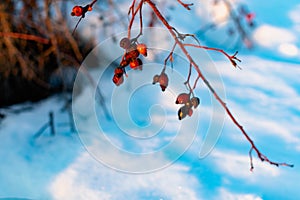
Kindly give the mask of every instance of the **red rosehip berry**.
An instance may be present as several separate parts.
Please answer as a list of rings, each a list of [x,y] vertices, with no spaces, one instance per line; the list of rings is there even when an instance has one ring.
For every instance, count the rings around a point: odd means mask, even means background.
[[[137,60],[138,59],[133,59],[130,63],[130,65],[129,63],[130,68],[135,69],[137,68],[139,64]]]
[[[137,47],[136,47],[140,54],[141,54],[146,57],[147,57],[147,46],[144,44],[138,44]]]
[[[200,99],[197,97],[192,97],[191,100],[191,102],[194,108],[197,108],[200,102]]]
[[[168,78],[167,74],[166,74],[163,72],[162,72],[159,77],[159,83],[162,90],[162,91],[166,91],[165,90],[168,85],[168,80],[169,82]]]
[[[120,67],[125,67],[129,64],[129,60],[125,59],[123,59],[120,64]]]
[[[72,16],[79,16],[77,17],[82,16],[83,12],[83,7],[81,6],[74,6],[71,13]]]
[[[131,43],[130,39],[125,37],[126,38],[122,38],[120,42],[120,47],[124,49],[128,49],[129,48]]]
[[[117,67],[114,72],[115,76],[120,77],[124,74],[124,72],[123,68]]]
[[[122,84],[124,80],[123,76],[120,76],[120,77],[116,75],[114,75],[113,79],[112,79],[116,86],[118,86]]]
[[[160,76],[159,75],[155,75],[153,78],[153,80],[152,84],[157,84],[155,83],[159,82],[159,78]]]
[[[184,93],[180,93],[182,94],[179,94],[177,98],[175,103],[178,104],[183,104],[187,103],[190,99],[190,94]]]
[[[178,119],[181,120],[187,116],[188,114],[188,116],[192,116],[193,112],[193,110],[189,107],[185,105],[181,107],[178,111]]]
[[[134,49],[136,50],[128,51],[125,55],[125,59],[128,60],[136,59],[139,55],[139,54],[138,50]]]
[[[141,60],[142,59],[136,58],[138,59],[133,59],[130,63],[130,67],[133,69],[138,69],[142,70],[142,66],[143,64]]]
[[[186,106],[182,106],[178,111],[178,119],[181,120],[187,116],[189,112],[189,109],[191,109]]]

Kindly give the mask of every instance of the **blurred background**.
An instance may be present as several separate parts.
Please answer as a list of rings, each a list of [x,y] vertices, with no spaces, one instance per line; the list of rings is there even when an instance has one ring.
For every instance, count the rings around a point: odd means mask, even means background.
[[[273,160],[296,164],[294,168],[278,168],[259,161],[254,153],[254,172],[250,172],[249,153],[249,144],[228,117],[212,122],[214,101],[208,89],[200,81],[195,93],[201,100],[201,105],[196,111],[200,116],[197,130],[187,130],[197,134],[188,150],[169,167],[149,173],[132,175],[111,168],[93,158],[89,150],[100,144],[87,144],[81,139],[97,130],[91,122],[91,113],[96,112],[98,122],[115,145],[128,151],[139,152],[157,151],[176,137],[178,125],[177,111],[179,107],[174,104],[177,95],[167,91],[163,95],[157,86],[152,86],[152,78],[130,70],[121,89],[129,91],[135,80],[129,77],[140,77],[151,85],[134,92],[130,100],[119,100],[128,110],[137,126],[132,130],[139,134],[139,127],[161,123],[162,115],[167,122],[160,132],[148,141],[137,141],[126,138],[112,111],[112,98],[117,87],[112,83],[113,71],[120,61],[122,53],[119,43],[120,37],[126,32],[129,19],[128,10],[132,2],[128,0],[109,0],[97,1],[75,29],[80,17],[69,15],[75,5],[84,6],[92,2],[79,0],[1,0],[0,5],[0,155],[2,161],[0,165],[0,198],[53,199],[253,199],[298,199],[299,164],[300,138],[299,134],[300,112],[300,37],[300,5],[298,0],[291,0],[287,2],[270,1],[222,0],[184,1],[194,4],[188,12],[177,1],[161,0],[154,1],[161,12],[180,33],[194,34],[201,44],[222,49],[231,54],[239,51],[238,57],[243,61],[239,65],[242,69],[233,68],[225,56],[217,52],[205,52],[205,60],[199,64],[217,92],[226,90],[222,97],[263,153]],[[142,35],[140,40],[153,48],[143,60],[144,64],[163,63],[173,43],[168,33],[154,33]],[[199,152],[212,126],[223,127],[218,135],[215,148],[204,158],[199,158]],[[143,27],[163,27],[146,3],[143,7]],[[173,69],[185,78],[188,72],[188,65],[184,59],[175,57],[169,76],[171,81]],[[106,154],[115,162],[130,167],[130,161],[118,154]],[[165,113],[158,116],[149,116],[149,108],[157,104],[165,108]],[[156,162],[167,163],[180,147],[159,158]],[[111,42],[108,49],[97,48],[107,41]],[[138,17],[132,28],[139,28]],[[96,102],[95,108],[90,106],[91,99]],[[196,56],[199,52],[191,50],[191,54]],[[99,80],[99,72],[105,71]],[[141,162],[142,167],[150,164]]]

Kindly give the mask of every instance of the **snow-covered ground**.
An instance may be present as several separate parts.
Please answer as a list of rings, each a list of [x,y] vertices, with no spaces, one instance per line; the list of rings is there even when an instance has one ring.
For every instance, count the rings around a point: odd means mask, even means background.
[[[111,80],[112,70],[108,68],[102,73],[107,74],[98,82],[106,99],[106,105],[112,113],[113,119],[106,119],[99,103],[93,96],[94,90],[85,79],[77,82],[86,86],[76,96],[73,103],[74,117],[78,133],[70,132],[68,113],[61,111],[64,98],[60,96],[55,96],[32,105],[32,109],[16,114],[3,110],[7,115],[0,123],[1,158],[0,171],[0,198],[56,199],[60,200],[71,199],[224,199],[296,199],[300,197],[298,189],[300,159],[300,105],[300,40],[299,36],[300,16],[300,1],[244,1],[256,15],[257,26],[252,35],[256,45],[253,50],[242,50],[239,55],[242,70],[234,69],[229,62],[216,54],[211,55],[216,60],[212,63],[205,53],[203,69],[217,91],[221,93],[230,109],[253,139],[261,151],[274,161],[288,162],[295,164],[295,168],[277,167],[259,161],[254,153],[254,172],[249,171],[250,166],[248,153],[250,146],[243,136],[218,106],[201,82],[195,94],[201,98],[201,104],[190,118],[180,121],[176,120],[179,106],[174,104],[177,92],[185,89],[176,83],[184,80],[179,74],[187,75],[186,69],[178,68],[183,61],[174,64],[174,71],[168,69],[170,80],[169,90],[162,94],[158,85],[151,85],[152,78],[158,68],[149,57],[142,72],[128,72],[129,76],[121,87],[115,88]],[[168,13],[173,16],[171,22],[183,32],[197,32],[196,25],[204,16],[197,3],[192,11],[192,16],[181,17],[189,12],[179,7]],[[48,114],[53,110],[56,135],[51,137],[49,128],[39,138],[34,138],[34,134],[48,121]],[[207,136],[212,134],[217,140],[209,144],[212,148],[205,149],[207,156],[199,157],[199,153],[204,151],[203,143]],[[98,78],[103,70],[92,70],[93,78]],[[169,44],[165,41],[157,42],[165,47]],[[114,51],[116,57],[121,49]],[[184,21],[190,17],[188,23]]]

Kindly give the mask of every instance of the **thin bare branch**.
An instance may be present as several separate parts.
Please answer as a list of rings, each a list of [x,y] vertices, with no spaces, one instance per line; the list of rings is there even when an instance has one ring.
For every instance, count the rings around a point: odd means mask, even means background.
[[[7,32],[0,32],[0,37],[7,37],[19,39],[35,41],[36,42],[44,44],[48,44],[49,43],[49,39],[48,39],[34,35],[21,33]]]
[[[188,4],[184,3],[180,0],[177,0],[178,2],[179,3],[185,8],[188,10],[191,10],[190,6],[193,6],[193,3]]]
[[[131,9],[130,8],[132,14],[128,27],[128,36],[126,37],[131,38],[131,30],[133,23],[135,19],[135,17],[140,10],[141,12],[141,8],[144,2],[144,0],[141,0],[138,5],[136,9],[134,9],[134,4],[132,4]],[[141,17],[140,20],[142,21]],[[134,1],[135,3],[135,0]]]
[[[236,61],[240,62],[242,61],[235,56],[239,53],[237,52],[236,52],[232,55],[231,56],[223,50],[218,48],[209,47],[200,45],[188,44],[184,44],[182,45],[192,47],[199,48],[209,50],[216,51],[221,53],[227,57],[229,59],[231,63],[234,67],[239,67],[237,68],[242,69],[237,65]]]

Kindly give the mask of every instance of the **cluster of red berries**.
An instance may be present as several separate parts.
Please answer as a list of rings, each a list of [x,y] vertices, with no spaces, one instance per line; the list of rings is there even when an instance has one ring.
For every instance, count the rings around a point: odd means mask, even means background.
[[[191,99],[191,95],[186,93],[180,93],[177,98],[175,103],[178,104],[184,104],[178,111],[178,116],[179,120],[183,119],[184,118],[188,115],[188,116],[192,116],[193,112],[192,108],[196,109],[198,106],[200,102],[200,99],[197,97],[192,97]]]
[[[120,42],[120,47],[122,47],[126,51],[120,63],[120,66],[115,69],[114,78],[113,76],[113,81],[117,86],[123,83],[124,80],[123,75],[125,74],[125,70],[124,68],[129,65],[131,69],[137,70],[136,69],[142,70],[143,63],[141,59],[139,57],[140,54],[146,57],[147,55],[147,47],[145,44],[141,43],[137,43],[136,40],[131,40],[128,38],[122,38]]]
[[[131,69],[137,69],[142,70],[142,66],[143,64],[141,59],[139,58],[140,54],[146,57],[147,55],[147,47],[145,44],[139,43],[135,40],[131,40],[128,38],[123,38],[120,42],[120,47],[126,50],[123,56],[119,66],[114,70],[113,82],[118,86],[124,82],[125,67],[129,65]],[[179,94],[176,100],[175,104],[184,104],[178,111],[178,115],[179,121],[187,116],[192,116],[193,112],[192,108],[196,109],[200,103],[200,99],[197,97],[191,96],[191,92],[189,93],[183,93]],[[153,77],[153,84],[159,83],[162,91],[165,91],[168,85],[169,80],[164,68],[160,74]]]

